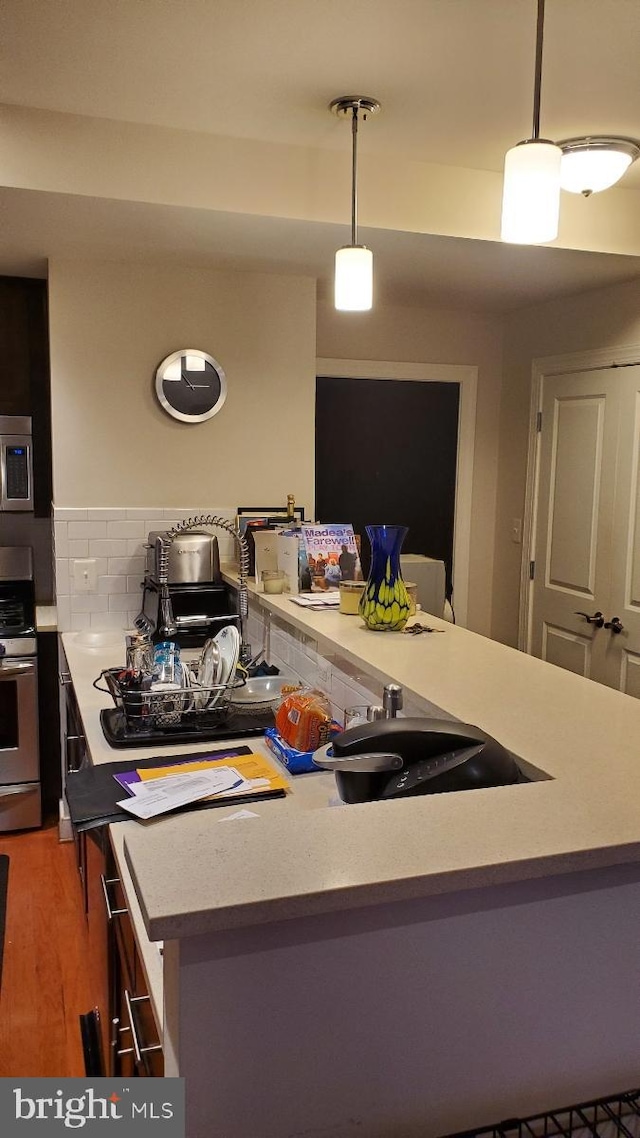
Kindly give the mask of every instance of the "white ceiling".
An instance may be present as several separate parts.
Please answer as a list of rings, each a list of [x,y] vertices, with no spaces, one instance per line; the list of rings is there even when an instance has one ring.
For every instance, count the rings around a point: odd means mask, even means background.
[[[224,135],[343,150],[349,162],[349,132],[326,109],[331,97],[350,92],[372,94],[382,101],[382,112],[361,129],[361,147],[377,154],[500,171],[506,148],[530,134],[536,0],[174,0],[3,0],[0,6],[1,98],[5,103]],[[232,267],[313,272],[327,289],[333,249],[345,239],[342,227],[4,189],[1,196],[0,270],[31,273],[52,254],[72,255],[93,250],[144,258],[166,254],[207,258]],[[460,239],[374,231],[360,235],[375,251],[381,293],[404,301],[457,304],[501,311],[550,296],[640,276],[640,258],[550,249],[523,249]],[[541,133],[554,139],[590,132],[640,136],[640,0],[546,0]],[[628,188],[640,188],[639,162],[624,177]]]

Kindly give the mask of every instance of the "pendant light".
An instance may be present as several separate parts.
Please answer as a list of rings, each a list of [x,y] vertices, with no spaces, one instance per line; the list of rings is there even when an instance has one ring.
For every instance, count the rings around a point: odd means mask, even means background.
[[[538,0],[537,15],[535,75],[532,137],[518,144],[507,152],[505,158],[503,192],[501,236],[503,241],[514,243],[533,244],[551,241],[557,236],[559,219],[561,148],[553,142],[539,138],[544,10],[545,0]]]
[[[594,136],[561,140],[558,144],[562,151],[561,174],[561,185],[564,190],[575,193],[580,193],[587,197],[592,193],[599,192],[616,184],[628,168],[640,156],[640,146],[636,140],[617,136]]]
[[[345,117],[351,113],[352,145],[352,191],[351,244],[338,249],[335,256],[335,268],[334,301],[336,309],[343,311],[366,311],[372,309],[373,295],[373,256],[370,250],[357,242],[357,147],[358,117],[361,112],[364,121],[368,114],[376,114],[380,109],[380,104],[376,99],[365,96],[341,96],[330,102],[329,109],[337,115]]]

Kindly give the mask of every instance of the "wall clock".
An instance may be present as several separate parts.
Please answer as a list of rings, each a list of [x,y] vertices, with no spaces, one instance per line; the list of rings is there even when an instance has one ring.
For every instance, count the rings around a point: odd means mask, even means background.
[[[194,349],[182,349],[166,357],[157,368],[155,380],[155,392],[160,405],[172,417],[186,423],[197,423],[207,420],[220,411],[226,399],[227,385],[225,374],[220,364],[210,354]]]

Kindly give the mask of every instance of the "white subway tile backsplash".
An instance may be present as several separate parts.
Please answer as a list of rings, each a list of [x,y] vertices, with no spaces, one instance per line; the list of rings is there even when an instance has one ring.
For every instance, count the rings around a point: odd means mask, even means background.
[[[90,543],[90,552],[92,557],[107,557],[107,558],[127,555],[128,551],[126,539],[106,538],[101,539],[93,539]]]
[[[55,562],[55,587],[57,595],[68,595],[70,591],[70,584],[69,561],[67,557],[56,557]]]
[[[331,686],[330,693],[333,706],[334,705],[342,710],[348,705],[345,698],[345,685],[337,672],[332,672],[331,681]]]
[[[104,521],[115,520],[124,520],[127,516],[127,511],[122,508],[95,508],[87,510],[88,520],[100,520]]]
[[[89,557],[89,543],[87,539],[75,539],[67,541],[67,553],[70,558],[85,557]],[[58,551],[56,547],[56,555]]]
[[[119,543],[124,547],[121,552],[132,556],[144,557],[146,553],[144,546],[147,537],[140,539],[129,538]]]
[[[121,575],[106,575],[98,577],[98,593],[102,595],[108,594],[125,592],[127,588],[127,580],[125,576]]]
[[[136,596],[126,592],[110,594],[106,599],[108,600],[108,608],[110,612],[128,613],[135,606]]]
[[[107,536],[107,521],[86,521],[70,521],[67,523],[69,540],[85,538],[88,539],[103,538]]]
[[[108,560],[108,567],[107,572],[110,574],[122,574],[120,575],[136,574],[143,575],[145,567],[145,558],[141,556],[128,555],[124,557],[110,557]]]
[[[145,540],[147,536],[146,523],[142,520],[121,520],[107,522],[107,531],[106,536],[110,538],[119,538]]]
[[[141,588],[143,577],[142,573],[135,573],[126,576],[126,589],[129,594],[135,595],[139,594],[141,599],[142,592]]]
[[[62,508],[54,506],[53,511],[54,521],[64,521],[87,520],[89,511],[85,508]]]
[[[58,595],[56,598],[56,610],[57,626],[59,631],[69,631],[71,624],[71,618],[70,597],[67,595]]]
[[[70,596],[72,614],[76,613],[95,612],[104,612],[108,611],[108,597],[97,594],[79,594]]]
[[[123,513],[127,520],[136,520],[141,521],[146,524],[150,520],[157,520],[162,519],[163,515],[162,507],[155,510],[150,507],[141,507],[137,508],[127,508]]]
[[[81,613],[72,614],[70,620],[70,631],[82,631],[91,627],[92,618],[89,612]]]
[[[122,629],[124,638],[125,629],[130,627],[130,623],[126,618],[127,614],[115,613],[91,613],[91,627],[97,629],[105,630],[110,629]],[[123,660],[126,652],[123,638],[122,653]]]
[[[68,547],[68,538],[66,532],[66,523],[62,523],[63,529],[59,529],[53,536],[53,555],[68,559],[69,554]]]

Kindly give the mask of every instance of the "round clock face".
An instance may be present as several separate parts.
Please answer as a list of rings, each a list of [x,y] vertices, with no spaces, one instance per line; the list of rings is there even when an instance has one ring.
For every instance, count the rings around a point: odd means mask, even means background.
[[[158,400],[165,411],[174,418],[187,423],[198,423],[210,418],[220,410],[225,402],[227,387],[225,374],[221,366],[212,356],[196,349],[184,349],[173,353],[164,359],[156,371],[155,389]]]

